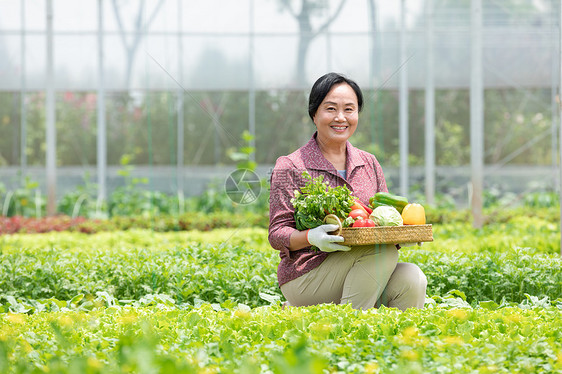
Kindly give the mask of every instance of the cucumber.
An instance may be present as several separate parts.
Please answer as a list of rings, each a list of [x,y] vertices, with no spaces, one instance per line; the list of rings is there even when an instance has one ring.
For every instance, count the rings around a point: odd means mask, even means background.
[[[401,213],[404,208],[408,203],[408,199],[402,196],[396,195],[386,192],[377,192],[374,196],[370,198],[369,202],[370,206],[374,209],[379,206],[384,205],[391,206],[395,208]]]

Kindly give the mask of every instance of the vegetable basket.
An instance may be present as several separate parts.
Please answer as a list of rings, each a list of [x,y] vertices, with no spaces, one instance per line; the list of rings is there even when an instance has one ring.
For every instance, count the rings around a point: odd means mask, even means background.
[[[412,243],[433,241],[432,224],[425,224],[423,225],[384,226],[355,228],[351,227],[344,228],[340,227],[336,235],[340,235],[344,238],[344,242],[339,244],[354,246],[355,245],[384,244],[389,244]]]

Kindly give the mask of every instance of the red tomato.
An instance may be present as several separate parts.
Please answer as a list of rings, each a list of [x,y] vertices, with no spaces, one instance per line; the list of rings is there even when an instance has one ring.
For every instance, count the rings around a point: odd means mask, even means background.
[[[365,219],[361,218],[357,219],[351,226],[352,227],[364,227],[364,221],[366,221]]]
[[[354,209],[349,213],[349,217],[351,217],[355,220],[357,220],[359,218],[363,219],[367,219],[370,217],[364,209]]]
[[[356,220],[352,226],[353,227],[375,227],[376,225],[374,221],[370,219],[358,219],[357,222]]]
[[[365,223],[365,227],[375,227],[376,225],[376,223],[371,219],[367,219]]]

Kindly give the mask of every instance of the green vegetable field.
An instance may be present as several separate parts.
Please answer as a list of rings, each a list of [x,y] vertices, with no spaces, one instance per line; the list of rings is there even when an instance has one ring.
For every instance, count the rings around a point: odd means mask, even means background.
[[[94,233],[63,232],[0,235],[0,373],[448,373],[562,373],[562,260],[559,254],[560,233],[556,218],[538,213],[532,217],[515,215],[487,224],[483,230],[473,229],[469,222],[434,223],[434,242],[401,250],[401,260],[418,264],[429,278],[426,308],[402,312],[387,308],[356,312],[347,305],[321,305],[307,308],[281,307],[284,300],[275,281],[279,254],[268,245],[267,229],[256,227],[215,229],[210,231],[158,232],[146,229]]]

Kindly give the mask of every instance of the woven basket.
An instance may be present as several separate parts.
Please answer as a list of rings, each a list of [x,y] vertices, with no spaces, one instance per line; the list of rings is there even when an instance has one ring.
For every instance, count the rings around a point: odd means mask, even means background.
[[[420,242],[426,242],[433,241],[432,224],[426,224],[424,225],[383,226],[374,227],[356,228],[340,228],[339,234],[345,238],[344,242],[339,244],[349,245],[388,244],[413,243]]]

